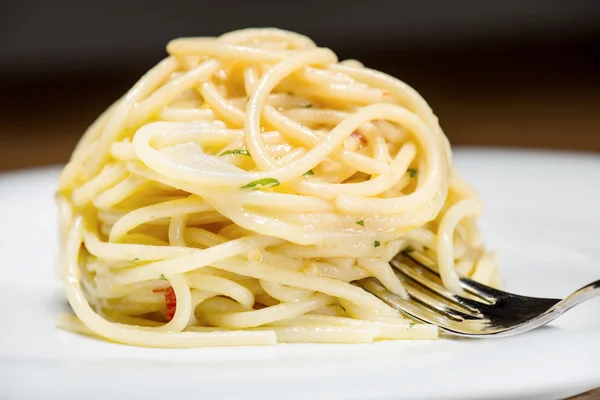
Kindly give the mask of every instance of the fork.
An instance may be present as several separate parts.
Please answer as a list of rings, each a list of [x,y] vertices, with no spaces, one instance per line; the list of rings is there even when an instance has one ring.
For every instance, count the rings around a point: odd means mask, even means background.
[[[481,338],[486,337],[505,337],[523,333],[547,324],[571,308],[587,300],[600,295],[600,280],[585,286],[563,299],[527,297],[506,292],[479,283],[465,277],[459,278],[464,292],[463,296],[456,294],[443,287],[440,276],[435,263],[426,256],[414,250],[409,250],[398,254],[390,263],[399,279],[403,282],[410,299],[406,300],[384,288],[375,278],[365,278],[357,282],[358,286],[371,293],[389,305],[413,319],[438,326],[444,332],[455,336]]]

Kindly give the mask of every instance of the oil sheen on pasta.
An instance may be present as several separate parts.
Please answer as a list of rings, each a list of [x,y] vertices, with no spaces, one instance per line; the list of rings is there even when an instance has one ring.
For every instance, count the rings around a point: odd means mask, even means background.
[[[176,39],[167,45],[169,56],[144,75],[128,92],[105,111],[83,135],[61,175],[57,197],[60,211],[61,273],[74,315],[61,315],[60,327],[118,342],[142,346],[173,347],[268,345],[280,342],[369,342],[382,339],[436,339],[436,327],[414,323],[351,282],[366,277],[376,277],[388,290],[405,297],[405,290],[387,262],[407,246],[423,251],[438,262],[445,286],[457,292],[459,273],[492,285],[499,280],[493,255],[484,250],[475,222],[482,208],[476,194],[456,173],[449,144],[429,106],[414,89],[396,78],[367,68],[355,60],[340,61],[330,49],[317,47],[308,37],[276,29],[245,29],[220,36]]]

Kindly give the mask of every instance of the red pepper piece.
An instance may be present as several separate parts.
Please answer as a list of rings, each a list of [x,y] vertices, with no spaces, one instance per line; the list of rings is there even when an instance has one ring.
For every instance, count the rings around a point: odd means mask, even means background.
[[[361,143],[366,144],[367,142],[366,138],[361,134],[355,131],[355,132],[352,133],[352,136],[358,139]]]
[[[169,287],[165,289],[165,296],[166,312],[168,321],[172,320],[173,316],[175,315],[176,309],[176,296],[174,291],[172,287]]]

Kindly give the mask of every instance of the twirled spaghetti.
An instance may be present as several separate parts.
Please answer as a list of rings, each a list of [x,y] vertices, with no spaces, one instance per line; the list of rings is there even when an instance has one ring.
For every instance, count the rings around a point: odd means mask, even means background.
[[[63,254],[61,264],[68,299],[77,317],[64,314],[59,321],[62,327],[124,343],[147,346],[176,347],[274,344],[278,342],[368,342],[379,339],[414,339],[438,337],[436,327],[413,323],[351,282],[369,276],[375,277],[389,290],[404,297],[405,290],[387,262],[409,245],[437,259],[445,286],[458,291],[458,274],[468,275],[487,284],[499,280],[493,256],[485,252],[474,222],[482,207],[473,190],[454,171],[450,146],[428,104],[407,84],[352,60],[339,62],[332,50],[320,48],[304,36],[276,29],[246,29],[214,38],[189,38],[173,40],[167,47],[170,56],[153,68],[91,125],[80,141],[60,177],[58,197]]]

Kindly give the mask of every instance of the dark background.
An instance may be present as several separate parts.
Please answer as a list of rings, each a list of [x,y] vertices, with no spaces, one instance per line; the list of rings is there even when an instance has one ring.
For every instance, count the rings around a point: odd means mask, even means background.
[[[294,30],[312,37],[319,45],[330,47],[342,58],[355,58],[404,80],[423,94],[439,117],[443,128],[454,144],[532,147],[600,151],[600,1],[537,0],[473,1],[357,1],[353,0],[289,1],[247,0],[197,1],[57,1],[24,0],[0,2],[0,171],[66,161],[77,139],[96,116],[133,84],[140,75],[165,56],[164,46],[174,37],[216,35],[242,27],[273,26]]]

